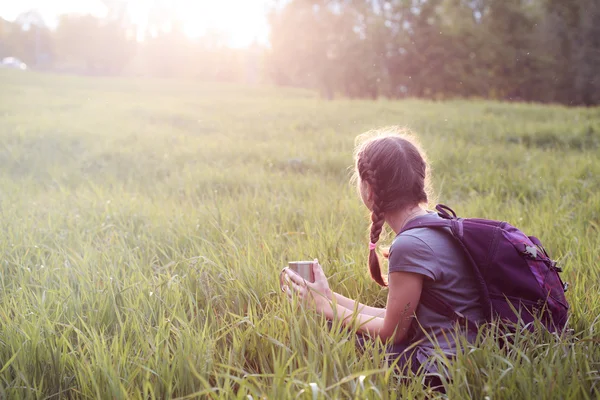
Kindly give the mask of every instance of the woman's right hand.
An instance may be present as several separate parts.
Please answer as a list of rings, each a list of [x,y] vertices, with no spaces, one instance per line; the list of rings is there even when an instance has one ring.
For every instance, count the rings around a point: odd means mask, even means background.
[[[315,282],[309,282],[305,280],[288,268],[283,269],[285,283],[283,290],[287,293],[290,298],[295,294],[307,305],[312,305],[318,312],[325,308],[332,298],[332,294],[326,277],[317,259],[315,259],[313,265],[313,273],[315,278]]]
[[[315,278],[315,282],[311,283],[307,281],[307,286],[312,290],[320,294],[325,296],[328,300],[332,300],[332,293],[329,286],[327,277],[326,277],[318,259],[314,259],[313,268],[313,273]]]

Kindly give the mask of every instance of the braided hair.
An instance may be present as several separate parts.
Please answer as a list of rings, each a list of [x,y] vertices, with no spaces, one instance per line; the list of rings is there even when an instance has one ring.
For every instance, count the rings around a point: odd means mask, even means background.
[[[355,153],[356,176],[361,184],[367,183],[370,188],[372,197],[371,207],[370,248],[368,263],[371,276],[380,286],[388,286],[381,272],[380,264],[375,245],[379,240],[385,220],[385,214],[428,202],[428,168],[424,153],[420,149],[415,138],[407,133],[394,129],[387,129],[382,132],[377,132],[374,137],[371,132],[359,137],[360,142],[357,147]]]

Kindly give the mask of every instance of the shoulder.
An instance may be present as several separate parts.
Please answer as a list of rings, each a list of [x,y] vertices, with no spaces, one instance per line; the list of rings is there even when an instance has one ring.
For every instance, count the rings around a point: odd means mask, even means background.
[[[395,238],[390,248],[390,253],[395,250],[404,251],[409,251],[422,248],[425,250],[433,251],[424,239],[421,231],[425,231],[425,228],[418,228],[407,232],[402,233]]]
[[[419,234],[420,229],[416,229],[398,235],[390,247],[389,262],[389,272],[413,272],[421,274],[435,281],[437,278],[439,268],[437,259],[433,250]]]

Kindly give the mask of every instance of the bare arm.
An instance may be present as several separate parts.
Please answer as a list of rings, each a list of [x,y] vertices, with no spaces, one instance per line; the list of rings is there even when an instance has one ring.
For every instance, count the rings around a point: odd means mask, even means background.
[[[351,311],[357,309],[359,313],[363,315],[379,317],[383,318],[385,314],[386,310],[385,308],[380,308],[368,306],[357,301],[346,297],[338,293],[331,292],[331,300],[335,300],[337,304]]]
[[[405,338],[409,328],[415,311],[420,299],[423,281],[423,276],[418,274],[405,272],[395,272],[390,274],[388,300],[382,316],[370,316],[350,310],[339,304],[334,304],[330,302],[322,303],[322,307],[317,307],[328,318],[342,318],[344,325],[351,325],[355,323],[359,325],[358,330],[373,337],[379,337],[384,341],[391,338],[393,343],[399,343]]]
[[[394,272],[390,274],[388,297],[385,310],[369,307],[330,291],[325,275],[317,261],[312,268],[315,274],[315,282],[311,283],[306,281],[297,274],[288,269],[284,269],[288,283],[284,290],[290,298],[296,294],[318,312],[325,315],[327,319],[341,318],[345,326],[359,324],[358,331],[386,340],[391,338],[394,343],[402,341],[405,337],[420,299],[423,281],[423,275],[407,272]],[[371,311],[374,315],[365,313]]]

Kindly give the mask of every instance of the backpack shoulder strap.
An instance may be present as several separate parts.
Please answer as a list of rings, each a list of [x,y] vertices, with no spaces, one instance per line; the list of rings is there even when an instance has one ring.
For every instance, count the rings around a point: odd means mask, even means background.
[[[463,238],[463,218],[453,218],[451,219],[442,219],[434,221],[424,221],[417,219],[410,221],[401,229],[400,233],[413,229],[420,228],[450,228],[453,236],[460,240]]]
[[[400,233],[413,229],[418,228],[435,228],[452,227],[451,220],[443,219],[435,221],[421,221],[418,219],[412,220],[414,221],[409,221],[406,225],[402,227]]]

